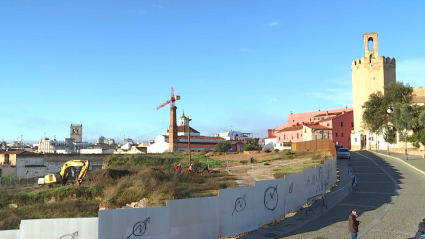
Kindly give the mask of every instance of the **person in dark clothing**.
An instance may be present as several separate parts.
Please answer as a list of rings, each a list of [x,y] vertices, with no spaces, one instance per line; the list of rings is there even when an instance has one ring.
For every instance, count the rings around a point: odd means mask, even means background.
[[[419,223],[418,226],[418,231],[415,236],[415,238],[421,238],[421,235],[425,233],[425,218],[421,220],[423,221]]]
[[[360,223],[360,221],[357,221],[357,210],[355,209],[354,208],[349,216],[348,221],[348,230],[351,234],[351,238],[354,239],[358,238],[357,237],[358,231],[358,227]]]

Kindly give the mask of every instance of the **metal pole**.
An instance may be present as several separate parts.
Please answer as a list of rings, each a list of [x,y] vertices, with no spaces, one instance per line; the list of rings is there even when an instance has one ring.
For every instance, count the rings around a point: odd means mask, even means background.
[[[190,141],[190,120],[189,116],[187,116],[188,132],[188,142],[189,158],[189,165],[191,165],[191,156]]]
[[[406,128],[405,142],[405,150],[406,160],[408,160],[407,147],[407,130]]]
[[[389,143],[387,141],[387,145],[388,155],[390,155],[389,147]]]
[[[376,150],[375,150],[377,153],[378,145],[378,134],[375,134]]]

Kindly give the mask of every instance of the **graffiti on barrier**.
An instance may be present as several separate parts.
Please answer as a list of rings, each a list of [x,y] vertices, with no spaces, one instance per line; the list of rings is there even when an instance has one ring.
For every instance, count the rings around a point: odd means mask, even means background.
[[[272,211],[277,207],[278,203],[278,198],[277,185],[274,187],[270,187],[265,190],[264,197],[264,205],[267,209]]]
[[[241,197],[237,198],[234,204],[234,209],[232,213],[232,217],[234,213],[235,212],[240,212],[244,210],[246,206],[246,194],[245,194]]]

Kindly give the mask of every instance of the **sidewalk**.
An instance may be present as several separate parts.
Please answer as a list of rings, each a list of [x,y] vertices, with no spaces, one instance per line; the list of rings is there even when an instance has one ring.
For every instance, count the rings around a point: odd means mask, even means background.
[[[266,239],[283,237],[289,233],[295,230],[300,228],[316,219],[323,214],[327,212],[342,201],[349,193],[349,187],[351,187],[351,178],[348,174],[348,162],[345,158],[341,160],[337,160],[337,163],[339,171],[339,181],[336,187],[333,188],[331,192],[325,194],[324,199],[325,203],[328,207],[322,207],[323,202],[322,199],[315,202],[310,208],[314,212],[314,216],[310,210],[306,213],[307,209],[305,208],[298,211],[294,216],[286,218],[283,220],[266,228],[262,228],[256,231],[254,231],[244,236],[240,237],[246,239],[259,239],[263,238]]]

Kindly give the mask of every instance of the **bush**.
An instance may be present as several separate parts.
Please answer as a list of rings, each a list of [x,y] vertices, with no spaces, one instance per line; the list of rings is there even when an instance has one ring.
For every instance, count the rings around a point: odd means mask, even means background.
[[[241,160],[240,163],[245,164],[249,163],[248,162],[248,160]]]
[[[231,144],[230,142],[226,140],[227,141],[220,141],[220,142],[216,144],[214,151],[215,152],[225,152],[230,149],[231,149]]]
[[[244,150],[247,151],[255,151],[261,149],[256,140],[254,139],[250,139],[245,143],[245,147]]]
[[[284,153],[285,155],[289,155],[296,154],[294,153],[289,150],[284,150]]]
[[[278,153],[280,151],[278,149],[274,149],[274,152]]]

